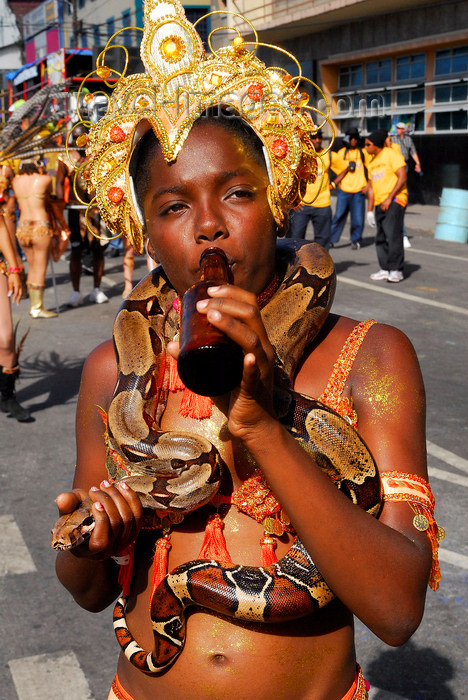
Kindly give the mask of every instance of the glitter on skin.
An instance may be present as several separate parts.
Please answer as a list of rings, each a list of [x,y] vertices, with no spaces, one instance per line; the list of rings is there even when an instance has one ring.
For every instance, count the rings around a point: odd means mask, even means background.
[[[396,383],[395,377],[389,374],[383,374],[378,366],[375,358],[371,358],[360,366],[358,372],[363,374],[365,384],[363,394],[370,405],[371,405],[373,418],[372,422],[380,421],[383,417],[387,417],[401,410],[401,397],[404,387],[402,383]]]

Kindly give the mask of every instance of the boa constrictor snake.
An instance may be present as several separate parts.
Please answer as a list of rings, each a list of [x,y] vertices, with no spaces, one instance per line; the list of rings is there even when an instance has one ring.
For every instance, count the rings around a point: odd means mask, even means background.
[[[217,492],[221,481],[222,461],[215,447],[203,437],[186,433],[159,430],[159,422],[168,397],[160,375],[169,370],[164,365],[164,348],[177,331],[177,319],[172,307],[176,294],[159,268],[138,285],[122,305],[114,325],[114,339],[119,375],[108,415],[109,446],[131,469],[131,476],[109,464],[112,477],[125,479],[139,494],[144,506],[156,508],[160,516],[188,513],[209,502]],[[328,315],[334,293],[335,279],[333,262],[317,244],[290,243],[278,248],[278,265],[284,276],[279,289],[262,310],[262,318],[275,351],[275,408],[278,418],[345,495],[370,514],[376,515],[380,507],[380,481],[372,455],[356,431],[340,416],[320,402],[292,391],[290,387],[299,361],[306,347],[318,333]],[[191,561],[171,571],[157,587],[150,605],[155,647],[151,652],[143,650],[132,636],[125,622],[125,599],[119,599],[114,610],[114,626],[119,643],[130,662],[146,674],[159,673],[171,665],[183,649],[185,638],[185,609],[193,604],[241,620],[260,622],[280,622],[307,615],[335,598],[300,541],[297,537],[291,548],[283,558],[269,567],[252,567],[207,560]],[[52,538],[52,547],[66,549],[77,544],[90,534],[93,524],[89,503],[83,502],[81,509],[57,521]]]

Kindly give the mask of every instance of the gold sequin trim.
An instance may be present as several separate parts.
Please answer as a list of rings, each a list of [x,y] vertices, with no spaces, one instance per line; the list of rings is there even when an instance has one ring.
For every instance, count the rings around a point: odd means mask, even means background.
[[[357,415],[352,406],[351,402],[348,398],[341,395],[359,349],[370,328],[377,322],[374,319],[361,322],[356,325],[346,340],[338,358],[335,363],[330,378],[324,391],[318,400],[325,404],[344,417],[347,418],[353,427],[357,427]]]

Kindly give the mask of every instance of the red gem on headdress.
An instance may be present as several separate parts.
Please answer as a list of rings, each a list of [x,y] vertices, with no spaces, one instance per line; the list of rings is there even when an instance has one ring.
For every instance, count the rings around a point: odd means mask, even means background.
[[[110,136],[110,140],[115,143],[119,143],[123,141],[127,138],[127,134],[125,132],[120,126],[116,125],[114,125],[110,130],[109,134]]]
[[[271,149],[274,155],[278,158],[283,158],[286,154],[288,150],[288,143],[283,139],[280,138],[273,141]]]
[[[262,84],[257,82],[249,85],[248,90],[248,95],[253,101],[257,102],[261,100],[264,92],[264,88]]]
[[[119,187],[112,187],[108,190],[107,195],[108,199],[113,203],[117,204],[120,203],[124,196],[124,191]]]

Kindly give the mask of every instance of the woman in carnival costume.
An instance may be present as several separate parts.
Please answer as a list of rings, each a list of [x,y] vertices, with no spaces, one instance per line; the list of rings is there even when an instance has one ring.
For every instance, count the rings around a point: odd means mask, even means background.
[[[38,163],[28,160],[23,160],[20,166],[19,174],[13,179],[12,185],[20,213],[16,234],[19,242],[25,253],[28,264],[27,286],[30,300],[30,317],[35,318],[53,318],[57,316],[56,312],[46,310],[43,305],[46,272],[52,244],[53,228],[47,208],[51,193],[52,185],[52,179],[50,175],[42,173]]]
[[[361,322],[329,313],[335,282],[331,258],[316,243],[277,250],[277,236],[284,232],[287,211],[299,204],[318,167],[310,136],[317,130],[297,80],[277,68],[268,68],[254,56],[257,40],[248,46],[238,35],[230,45],[205,56],[200,38],[177,0],[149,0],[145,7],[145,26],[141,52],[147,73],[119,79],[104,119],[89,128],[83,174],[110,230],[126,234],[140,253],[146,240],[159,266],[124,300],[114,326],[115,353],[110,340],[97,348],[85,363],[77,416],[77,462],[73,490],[56,498],[61,517],[53,531],[58,577],[82,608],[98,612],[117,600],[113,624],[122,650],[109,698],[200,697],[351,699],[367,697],[367,686],[354,654],[353,614],[390,646],[408,641],[422,620],[427,582],[438,586],[437,545],[443,533],[435,521],[425,459],[425,405],[423,384],[415,352],[407,338],[397,329],[370,321]],[[201,252],[214,245],[226,253],[234,283],[211,287],[209,300],[198,304],[198,312],[240,345],[244,354],[242,382],[230,394],[212,399],[192,395],[176,373],[180,298],[199,278]],[[175,458],[166,441],[187,447],[185,457]],[[144,508],[146,491],[159,501],[155,511]],[[110,75],[102,53],[96,70],[104,79]],[[204,472],[203,484],[187,492],[187,481],[198,482]]]
[[[16,346],[10,299],[19,304],[22,294],[21,270],[17,262],[17,255],[12,243],[10,234],[3,217],[0,217],[0,410],[21,422],[27,422],[31,419],[29,411],[22,406],[16,398],[15,385],[20,372],[19,362],[19,355],[24,339]]]

